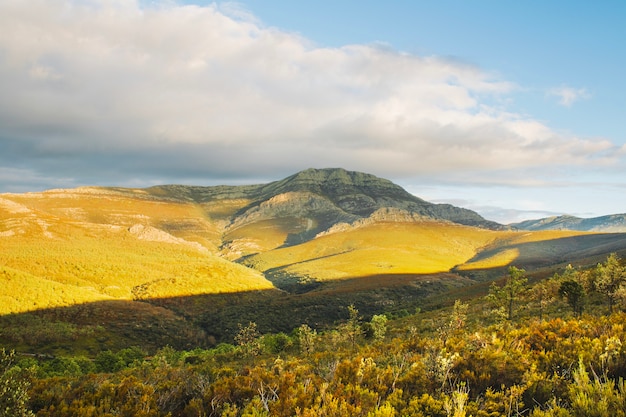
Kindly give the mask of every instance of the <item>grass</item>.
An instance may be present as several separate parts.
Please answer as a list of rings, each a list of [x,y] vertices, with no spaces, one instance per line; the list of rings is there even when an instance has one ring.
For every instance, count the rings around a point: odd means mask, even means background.
[[[0,310],[2,314],[11,313],[18,313],[31,310],[36,310],[58,306],[72,305],[109,299],[112,297],[89,288],[66,284],[40,277],[4,266],[0,266],[0,285],[2,289],[0,296]]]
[[[96,300],[145,298],[270,289],[274,287],[260,273],[218,257],[215,239],[219,235],[217,226],[209,221],[200,207],[192,204],[171,203],[114,195],[50,193],[42,194],[11,196],[11,200],[22,205],[23,209],[0,207],[0,300],[0,314],[29,311],[41,308],[72,305]],[[173,242],[142,240],[129,232],[129,227],[137,223],[157,226],[178,238],[198,242],[214,241],[205,251],[171,238]],[[189,227],[190,223],[200,226],[195,228]]]
[[[537,231],[535,232],[511,232],[505,233],[477,253],[472,259],[455,269],[460,272],[478,270],[497,269],[510,264],[522,265],[527,268],[535,268],[558,265],[563,262],[579,262],[583,261],[596,262],[609,253],[622,251],[625,246],[626,234],[614,233],[595,233],[571,231]]]
[[[224,252],[228,258],[234,260],[252,254],[261,253],[281,247],[288,238],[289,234],[294,233],[298,233],[302,231],[301,221],[293,218],[282,219],[262,220],[251,224],[247,224],[229,231],[224,236],[224,241],[228,244],[228,249]]]
[[[355,304],[366,314],[418,308],[426,297],[438,297],[451,291],[471,291],[482,271],[496,271],[512,263],[522,267],[541,267],[579,259],[592,259],[626,247],[626,234],[596,234],[573,232],[533,232],[495,231],[437,221],[372,223],[325,235],[297,245],[286,246],[288,239],[318,225],[314,220],[292,217],[257,221],[229,229],[231,216],[252,202],[244,198],[196,202],[186,197],[175,198],[164,190],[159,196],[142,190],[86,188],[76,190],[0,196],[0,315],[11,323],[12,333],[23,331],[20,324],[10,320],[17,313],[46,314],[61,323],[73,323],[86,317],[108,327],[94,330],[88,346],[120,346],[126,341],[152,337],[155,347],[187,322],[187,334],[204,333],[218,340],[231,336],[239,324],[253,319],[266,328],[288,331],[291,323],[323,324],[339,318],[346,305]],[[142,225],[147,234],[132,234],[133,225]],[[69,328],[65,329],[80,335],[83,328]],[[232,261],[242,256],[247,267]],[[159,316],[167,321],[157,326]],[[294,292],[278,291],[277,286]],[[42,339],[48,337],[42,326]]]
[[[252,257],[247,261],[256,268],[265,271],[281,269],[288,273],[300,276],[311,276],[323,281],[361,276],[400,274],[428,274],[445,272],[473,257],[480,248],[497,240],[498,232],[440,222],[422,222],[420,223],[377,223],[343,232],[326,235],[297,246],[276,249]]]

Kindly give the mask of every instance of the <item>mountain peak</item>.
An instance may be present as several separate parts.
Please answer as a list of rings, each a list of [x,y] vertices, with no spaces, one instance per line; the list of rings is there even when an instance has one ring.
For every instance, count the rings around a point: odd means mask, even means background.
[[[342,200],[358,195],[364,195],[375,201],[381,202],[381,199],[406,200],[421,204],[426,202],[409,193],[401,187],[388,180],[370,174],[354,171],[350,171],[340,168],[333,168],[317,169],[311,168],[299,172],[280,181],[268,184],[265,190],[271,193],[294,192],[309,192],[321,195],[336,203]],[[380,207],[376,207],[361,207],[358,213],[352,214],[369,215]]]
[[[243,215],[250,214],[253,209],[256,218],[261,215],[259,210],[264,207],[262,218],[273,217],[278,206],[269,202],[276,203],[275,196],[288,195],[289,199],[281,199],[280,210],[283,216],[302,217],[305,212],[307,216],[319,217],[319,228],[329,227],[338,221],[344,222],[348,219],[356,220],[370,217],[374,213],[382,209],[402,210],[412,216],[425,217],[435,220],[449,221],[461,224],[496,229],[503,228],[498,224],[486,220],[473,211],[444,204],[434,204],[421,199],[410,193],[400,186],[390,181],[371,174],[337,168],[316,169],[312,168],[298,172],[284,179],[260,186],[253,202],[238,214]],[[308,230],[309,234],[323,230]]]
[[[287,180],[294,181],[328,182],[335,182],[358,185],[374,182],[384,182],[389,184],[393,184],[392,182],[375,176],[371,174],[355,171],[349,171],[342,168],[324,168],[322,169],[310,168],[299,172],[287,178]]]

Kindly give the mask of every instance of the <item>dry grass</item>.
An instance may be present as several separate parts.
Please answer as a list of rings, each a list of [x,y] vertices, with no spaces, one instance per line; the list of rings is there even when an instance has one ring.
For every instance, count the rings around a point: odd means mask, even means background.
[[[613,251],[618,251],[625,246],[626,234],[604,234],[570,231],[542,231],[530,232],[524,231],[522,232],[507,232],[481,250],[469,261],[457,268],[458,271],[480,270],[498,268],[515,263],[528,266],[556,264],[562,262],[570,262],[598,254],[604,256]]]
[[[218,228],[208,220],[200,208],[191,204],[170,203],[112,195],[47,193],[41,194],[9,196],[16,205],[4,204],[0,210],[0,314],[67,305],[105,299],[123,299],[233,292],[274,288],[272,284],[257,272],[220,258],[216,252]],[[161,236],[171,233],[171,242],[142,240],[128,230],[134,224],[154,225],[164,231]],[[182,238],[193,242],[214,242],[199,249],[197,244],[181,244]],[[199,225],[195,230],[189,224]]]
[[[604,235],[554,231],[540,232],[500,232],[442,222],[382,222],[325,235],[299,245],[282,247],[290,234],[298,234],[310,226],[306,219],[290,218],[259,221],[226,231],[229,217],[251,202],[243,198],[198,204],[190,201],[169,199],[167,195],[156,197],[141,190],[86,189],[0,196],[0,314],[111,299],[123,300],[264,290],[275,288],[259,271],[272,273],[279,271],[286,279],[328,281],[360,277],[393,276],[430,274],[503,267],[514,262],[559,261],[560,257],[573,251],[581,256],[591,255],[590,248],[599,248],[607,253],[626,243],[617,236],[612,241]],[[257,253],[246,260],[254,269],[230,262],[238,257]],[[142,234],[133,233],[134,225],[141,225]],[[230,260],[220,255],[227,252]]]
[[[284,268],[287,272],[301,276],[312,276],[319,280],[340,279],[359,276],[398,274],[428,274],[448,271],[455,266],[465,262],[474,256],[479,249],[497,239],[498,232],[446,223],[431,222],[419,223],[378,223],[344,232],[327,235],[294,247],[281,248],[254,256],[249,260],[259,269],[265,271],[276,268]]]

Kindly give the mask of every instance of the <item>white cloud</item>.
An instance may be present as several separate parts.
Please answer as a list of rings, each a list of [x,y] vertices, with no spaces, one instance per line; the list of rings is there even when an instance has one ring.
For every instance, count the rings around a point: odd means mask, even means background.
[[[576,102],[585,99],[589,99],[591,96],[585,88],[577,88],[579,89],[565,86],[549,89],[546,95],[557,98],[559,104],[566,107],[570,107]]]
[[[323,48],[300,36],[264,26],[248,13],[236,8],[182,6],[168,2],[152,7],[141,7],[136,1],[16,0],[0,3],[0,77],[3,93],[0,97],[0,163],[9,166],[16,164],[40,171],[41,176],[77,177],[122,183],[125,178],[203,179],[221,175],[279,175],[308,167],[341,166],[388,176],[430,175],[503,181],[519,169],[537,176],[544,167],[616,164],[621,156],[610,141],[564,137],[540,122],[490,105],[519,87],[471,65],[438,57],[425,57],[402,53],[380,45],[347,45],[341,48]],[[557,94],[567,105],[584,96],[583,90],[564,89]]]

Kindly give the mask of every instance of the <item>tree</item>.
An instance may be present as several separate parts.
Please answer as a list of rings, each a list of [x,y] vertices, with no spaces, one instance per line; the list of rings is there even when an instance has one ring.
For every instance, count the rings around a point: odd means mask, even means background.
[[[595,285],[596,290],[602,294],[607,298],[609,309],[609,313],[612,313],[614,305],[615,305],[619,298],[621,290],[626,282],[626,268],[620,264],[620,259],[615,253],[611,253],[604,263],[598,264],[596,268]]]
[[[249,322],[249,324],[245,327],[239,324],[239,332],[235,337],[235,341],[243,350],[244,354],[254,356],[260,355],[261,351],[260,334],[257,329],[257,324],[254,322]]]
[[[355,348],[357,343],[359,339],[363,334],[363,330],[361,326],[361,320],[359,316],[359,312],[354,305],[350,305],[348,308],[349,317],[346,323],[340,326],[339,330],[341,335],[347,340],[352,348]]]
[[[534,285],[531,290],[531,297],[536,303],[538,308],[539,320],[543,321],[545,309],[548,305],[554,301],[558,288],[558,281],[559,277],[556,273],[553,278],[545,280]]]
[[[567,280],[562,282],[559,289],[559,295],[566,298],[568,303],[573,310],[575,315],[579,318],[582,314],[585,295],[585,291],[582,285],[578,282],[574,280]]]
[[[4,348],[0,350],[0,417],[32,417],[33,413],[28,409],[27,404],[29,400],[28,389],[30,385],[28,372],[14,365],[15,359],[14,351],[7,353]]]
[[[507,317],[509,321],[513,319],[513,315],[515,304],[526,289],[526,284],[528,280],[526,276],[526,270],[511,266],[508,270],[508,275],[505,283],[503,287],[499,287],[493,282],[490,288],[488,298],[493,302],[502,307],[505,307],[507,311]]]
[[[374,315],[371,320],[370,324],[372,332],[372,336],[375,341],[380,341],[384,339],[387,330],[386,325],[388,318],[384,315]]]
[[[110,350],[106,350],[99,353],[94,360],[95,365],[98,372],[102,372],[109,373],[116,372],[120,370],[124,367],[124,364],[118,355],[117,355]]]
[[[307,355],[311,354],[315,347],[315,343],[317,338],[317,334],[316,330],[312,329],[306,324],[302,324],[299,328],[297,332],[299,346],[301,351]]]
[[[448,339],[451,335],[461,331],[465,327],[467,319],[467,313],[469,306],[468,304],[464,303],[457,299],[454,305],[451,313],[447,320],[438,328],[439,336],[441,339],[445,348]]]

